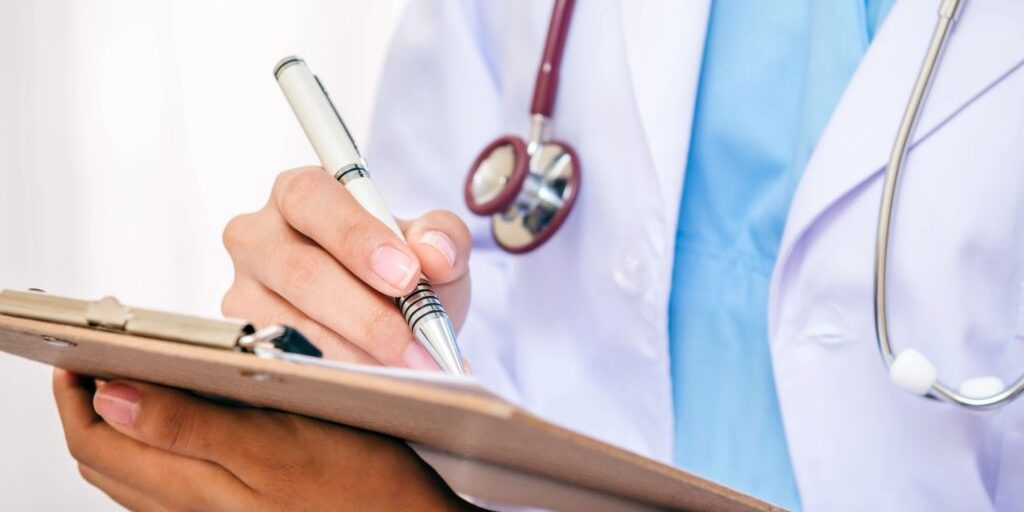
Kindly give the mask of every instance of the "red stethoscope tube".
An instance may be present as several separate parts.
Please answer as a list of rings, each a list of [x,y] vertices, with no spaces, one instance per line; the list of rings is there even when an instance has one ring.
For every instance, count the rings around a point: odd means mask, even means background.
[[[531,109],[531,114],[539,114],[550,119],[553,112],[558,86],[559,74],[570,22],[574,8],[575,0],[556,0],[550,22],[543,54],[536,79]]]

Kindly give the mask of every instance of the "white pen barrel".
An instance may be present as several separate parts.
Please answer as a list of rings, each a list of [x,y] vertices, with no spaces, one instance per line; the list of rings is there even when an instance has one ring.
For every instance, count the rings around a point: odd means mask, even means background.
[[[359,177],[346,182],[345,186],[354,197],[355,197],[362,207],[383,223],[397,235],[401,240],[405,241],[404,235],[398,225],[373,183],[369,178],[363,177]]]
[[[363,159],[349,132],[317,79],[302,60],[297,58],[288,58],[281,62],[275,72],[275,77],[326,171],[333,175],[343,168],[354,164],[363,165]]]
[[[366,173],[364,161],[352,137],[321,84],[302,60],[296,57],[290,57],[281,61],[275,70],[275,77],[326,171],[337,179],[342,169],[358,166]],[[404,241],[404,236],[386,205],[370,179],[360,174],[351,174],[341,181],[362,207],[383,223]]]
[[[404,236],[376,188],[368,177],[366,166],[354,141],[319,80],[310,71],[303,60],[297,57],[288,57],[279,62],[274,71],[275,77],[326,171],[341,183],[364,209],[387,226],[403,241]],[[464,376],[461,357],[453,328],[446,312],[429,283],[421,278],[415,289],[404,297],[395,298],[395,302],[421,344],[445,372]]]

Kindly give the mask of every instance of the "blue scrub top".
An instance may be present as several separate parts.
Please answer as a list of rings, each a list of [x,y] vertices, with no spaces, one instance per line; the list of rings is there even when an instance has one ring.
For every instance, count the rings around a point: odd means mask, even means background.
[[[893,0],[713,0],[678,225],[669,324],[675,416],[675,461],[683,468],[796,511],[800,505],[774,387],[767,332],[767,307],[769,283],[793,193],[813,150],[835,106]]]

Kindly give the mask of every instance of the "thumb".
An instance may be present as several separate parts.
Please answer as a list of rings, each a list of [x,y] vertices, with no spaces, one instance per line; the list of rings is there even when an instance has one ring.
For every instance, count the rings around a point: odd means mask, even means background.
[[[114,429],[147,445],[191,458],[208,460],[216,462],[227,457],[226,450],[235,445],[234,433],[253,427],[240,419],[243,409],[234,409],[223,407],[185,392],[146,383],[127,381],[111,381],[100,386],[94,395],[93,408]]]
[[[420,262],[423,273],[434,285],[443,285],[460,279],[467,274],[471,245],[471,235],[465,223],[451,211],[434,210],[414,220],[402,222],[402,227],[409,245],[415,253]]]

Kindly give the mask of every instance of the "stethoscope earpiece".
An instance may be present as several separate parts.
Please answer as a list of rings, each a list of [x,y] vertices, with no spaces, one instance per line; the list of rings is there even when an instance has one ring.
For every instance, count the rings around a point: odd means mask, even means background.
[[[916,395],[923,396],[928,394],[937,380],[938,375],[936,366],[925,356],[920,352],[911,348],[900,351],[889,367],[889,375],[892,382],[904,390]]]
[[[895,357],[889,367],[889,375],[892,382],[906,391],[919,396],[932,396],[936,389],[941,393],[944,386],[939,382],[937,368],[924,354],[912,348],[908,348],[900,351]],[[968,400],[983,402],[993,402],[992,406],[1006,390],[1006,386],[1000,378],[993,376],[983,376],[965,379],[955,392]],[[986,406],[978,403],[978,409]]]

